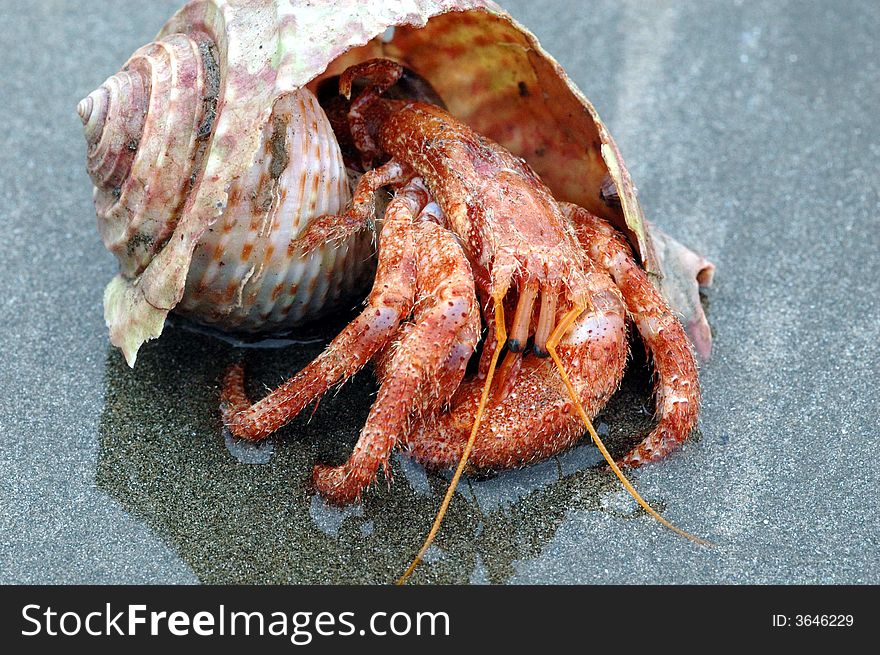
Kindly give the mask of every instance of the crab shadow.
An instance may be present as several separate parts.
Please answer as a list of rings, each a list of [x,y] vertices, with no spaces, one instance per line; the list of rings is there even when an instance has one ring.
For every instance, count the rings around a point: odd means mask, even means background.
[[[203,583],[389,583],[403,571],[422,542],[447,485],[447,477],[428,473],[400,454],[393,459],[394,484],[375,484],[362,504],[344,509],[329,507],[311,492],[308,481],[315,462],[342,462],[353,447],[376,391],[371,372],[365,371],[322,400],[314,413],[309,410],[260,445],[241,443],[225,433],[218,413],[219,380],[227,366],[241,357],[241,350],[213,337],[172,326],[161,339],[144,348],[133,371],[115,349],[109,349],[106,360],[106,401],[100,424],[100,444],[95,483],[146,524],[186,562]],[[600,466],[601,455],[584,441],[572,451],[542,463],[492,477],[462,481],[437,540],[413,580],[420,583],[507,582],[515,572],[515,562],[537,557],[571,511],[608,511],[626,519],[642,513],[619,513],[606,500],[620,489],[618,482]],[[621,453],[646,433],[651,424],[649,381],[642,356],[636,356],[620,390],[595,422],[613,453]],[[256,348],[245,352],[253,395],[282,381],[317,355],[341,324],[332,322],[290,347]]]

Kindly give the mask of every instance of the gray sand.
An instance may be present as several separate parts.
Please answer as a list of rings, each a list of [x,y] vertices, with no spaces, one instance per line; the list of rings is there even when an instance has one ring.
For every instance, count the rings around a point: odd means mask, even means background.
[[[718,544],[710,549],[690,544],[639,512],[617,482],[595,466],[600,456],[589,444],[541,465],[463,484],[418,582],[520,583],[879,583],[876,446],[878,413],[878,183],[880,80],[880,6],[875,2],[646,2],[592,1],[586,11],[564,2],[506,2],[513,15],[532,28],[596,105],[626,157],[648,217],[717,263],[716,284],[707,297],[715,338],[714,358],[702,370],[704,404],[699,432],[675,457],[633,475],[635,486],[673,522]],[[101,313],[102,290],[116,266],[97,237],[76,103],[153,35],[178,4],[169,1],[116,4],[76,2],[5,3],[0,10],[0,125],[0,228],[5,246],[0,257],[0,304],[4,307],[0,349],[0,501],[0,582],[388,582],[401,572],[421,541],[445,487],[444,479],[396,457],[394,486],[380,485],[361,507],[339,512],[309,495],[306,480],[315,461],[339,461],[352,445],[376,389],[368,372],[360,375],[336,396],[325,400],[310,423],[302,416],[263,446],[248,448],[224,439],[217,410],[218,376],[238,355],[228,344],[175,326],[145,349],[133,373],[109,344]],[[649,381],[641,359],[597,424],[618,453],[650,428]],[[255,390],[276,383],[308,361],[338,326],[326,325],[309,333],[319,341],[283,349],[250,351]]]

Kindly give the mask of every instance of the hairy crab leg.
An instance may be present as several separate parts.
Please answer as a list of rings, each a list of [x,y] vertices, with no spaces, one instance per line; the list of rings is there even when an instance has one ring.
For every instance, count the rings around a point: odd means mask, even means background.
[[[397,441],[407,434],[410,416],[427,390],[441,403],[449,399],[461,381],[468,361],[475,350],[479,334],[479,311],[469,266],[453,235],[435,223],[426,222],[418,225],[415,243],[418,255],[417,276],[417,295],[425,300],[416,306],[412,320],[396,341],[384,367],[387,372],[383,377],[378,394],[350,459],[340,466],[316,466],[314,473],[314,484],[322,496],[335,503],[346,504],[356,500],[376,476],[380,465],[388,473],[388,458]]]
[[[634,260],[629,247],[621,235],[608,224],[576,205],[567,205],[562,208],[570,215],[580,238],[591,259],[610,273],[619,287],[645,345],[652,357],[656,373],[655,393],[658,422],[650,434],[619,461],[621,466],[634,468],[648,462],[658,461],[680,446],[686,440],[696,423],[700,399],[700,389],[696,363],[691,344],[682,326],[644,272]]]
[[[424,190],[409,184],[392,199],[387,208],[380,245],[375,282],[363,312],[345,328],[318,357],[296,375],[256,404],[251,405],[244,391],[242,365],[234,365],[225,376],[221,396],[224,421],[235,436],[253,440],[264,438],[296,416],[302,409],[325,393],[332,385],[351,376],[394,336],[400,322],[411,310],[415,297],[416,262],[413,252],[412,221],[424,201]]]
[[[385,90],[393,86],[403,75],[403,67],[389,60],[381,59],[364,62],[350,67],[341,74],[339,81],[339,93],[350,99],[353,81],[360,77],[370,78],[372,86],[361,94],[351,103],[348,113],[349,126],[354,145],[361,154],[364,167],[369,168],[373,161],[383,154],[367,126],[368,114],[370,108]]]
[[[376,192],[382,187],[392,185],[401,185],[414,176],[412,170],[406,165],[394,161],[390,161],[378,168],[366,172],[359,180],[352,198],[351,206],[343,214],[320,216],[312,219],[300,235],[291,243],[292,247],[300,249],[304,255],[329,242],[341,243],[354,234],[372,225],[374,217]]]

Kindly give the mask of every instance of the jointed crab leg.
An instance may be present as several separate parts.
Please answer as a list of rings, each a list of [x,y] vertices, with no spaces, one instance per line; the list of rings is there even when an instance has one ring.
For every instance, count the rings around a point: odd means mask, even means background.
[[[380,389],[352,455],[346,463],[338,467],[316,466],[314,476],[314,483],[324,497],[341,504],[353,502],[375,478],[380,465],[388,472],[388,459],[395,444],[407,434],[411,413],[422,409],[420,401],[427,397],[435,407],[448,401],[460,383],[479,336],[479,312],[469,267],[458,244],[450,233],[435,223],[423,222],[416,227],[417,277],[417,294],[421,301],[415,308],[412,320],[403,327],[382,367],[391,374],[381,376]]]
[[[576,205],[564,205],[563,209],[571,217],[583,245],[592,259],[610,273],[627,303],[627,307],[652,358],[657,375],[655,390],[658,423],[647,437],[620,460],[619,464],[626,467],[637,467],[648,462],[660,460],[682,444],[693,428],[698,416],[700,392],[696,363],[690,342],[681,324],[675,317],[662,297],[632,257],[629,247],[621,235],[605,222]]]
[[[373,224],[376,192],[382,187],[390,185],[399,185],[414,176],[409,166],[396,162],[390,161],[383,165],[365,173],[359,180],[352,199],[351,205],[345,213],[340,215],[326,215],[313,219],[293,243],[300,248],[304,255],[329,242],[343,243],[348,237]]]
[[[243,390],[243,372],[240,365],[233,366],[225,377],[222,393],[223,413],[225,422],[233,434],[241,438],[256,440],[267,436],[290,420],[312,401],[318,398],[334,384],[349,377],[367,363],[374,354],[388,342],[395,333],[400,322],[409,312],[415,299],[415,261],[412,222],[424,201],[424,190],[409,186],[399,192],[389,205],[386,212],[375,283],[364,311],[338,335],[323,353],[291,379],[252,407]]]
[[[323,496],[332,502],[343,504],[353,502],[374,479],[380,466],[387,470],[388,458],[397,440],[406,434],[411,414],[431,404],[430,409],[447,402],[460,383],[479,336],[479,314],[470,267],[453,235],[429,219],[414,223],[413,216],[426,204],[427,193],[416,179],[400,190],[389,205],[380,239],[380,251],[377,275],[366,309],[315,360],[293,378],[254,406],[248,406],[243,390],[241,368],[233,368],[227,376],[223,391],[226,421],[234,435],[256,440],[277,429],[337,382],[350,376],[385,347],[382,368],[394,374],[381,376],[381,387],[352,455],[346,463],[338,467],[318,466],[314,472],[314,483]],[[400,326],[412,311],[412,321]]]
[[[383,92],[395,84],[404,72],[401,65],[386,60],[373,60],[349,67],[340,77],[339,84],[340,95],[350,98],[353,81],[359,77],[368,77],[374,85],[362,93],[351,103],[348,113],[349,126],[354,143],[361,155],[364,164],[368,167],[371,162],[382,154],[381,150],[367,127],[367,113],[372,105]]]
[[[397,581],[398,585],[403,585],[421,561],[437,534],[443,519],[465,468],[474,445],[488,399],[494,373],[500,353],[507,339],[504,317],[503,304],[503,299],[506,289],[504,289],[494,298],[496,346],[493,352],[469,437],[464,447],[457,466],[431,528],[422,546],[407,569]]]

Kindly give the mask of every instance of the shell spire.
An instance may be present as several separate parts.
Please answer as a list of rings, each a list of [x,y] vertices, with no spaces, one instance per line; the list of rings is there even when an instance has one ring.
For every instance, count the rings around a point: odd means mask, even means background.
[[[94,104],[93,98],[90,95],[80,101],[77,106],[77,112],[84,126],[88,123]]]

